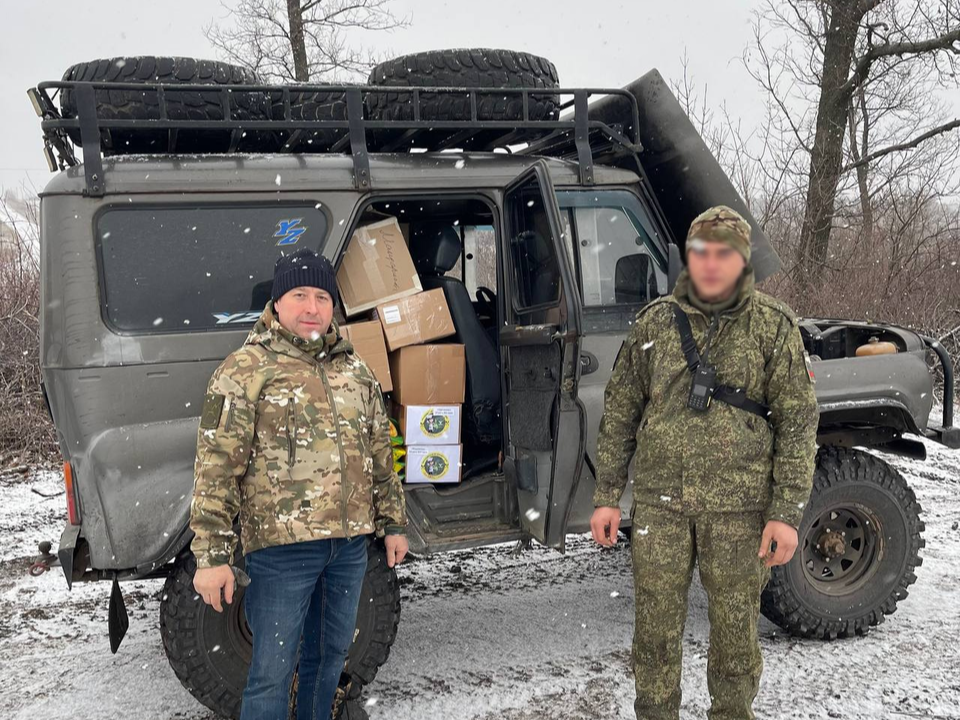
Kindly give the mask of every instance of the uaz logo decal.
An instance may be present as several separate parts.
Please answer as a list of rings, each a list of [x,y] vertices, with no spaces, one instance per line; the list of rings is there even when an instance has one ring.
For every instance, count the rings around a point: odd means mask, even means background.
[[[278,246],[285,245],[295,244],[307,228],[298,225],[302,222],[302,218],[283,220],[278,221],[278,229],[273,237],[280,238],[277,244]]]

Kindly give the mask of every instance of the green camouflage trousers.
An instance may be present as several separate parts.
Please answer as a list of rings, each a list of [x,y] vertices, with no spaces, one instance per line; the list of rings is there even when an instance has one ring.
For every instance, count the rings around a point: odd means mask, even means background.
[[[695,561],[708,598],[710,630],[708,660],[708,686],[711,699],[710,720],[753,720],[752,705],[758,691],[762,665],[757,629],[761,592],[771,575],[758,554],[764,523],[761,512],[690,516],[640,505],[635,507],[632,529],[632,550],[636,603],[636,621],[632,656],[636,688],[635,712],[638,720],[678,720],[681,698],[682,637],[687,613],[688,593]]]

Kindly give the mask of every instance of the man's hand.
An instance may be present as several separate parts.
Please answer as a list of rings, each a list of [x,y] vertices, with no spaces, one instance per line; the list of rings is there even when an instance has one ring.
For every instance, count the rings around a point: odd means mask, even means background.
[[[221,597],[221,589],[226,603],[232,603],[235,587],[235,576],[231,567],[227,564],[209,568],[198,568],[195,573],[194,582],[195,589],[201,596],[205,603],[212,606],[218,613],[222,612]]]
[[[392,534],[387,534],[384,539],[386,550],[388,567],[392,568],[396,565],[402,562],[409,549],[408,541],[404,535]]]
[[[786,564],[791,560],[798,546],[798,534],[796,529],[790,525],[779,521],[771,520],[765,526],[762,537],[758,557],[767,559],[765,564],[768,568]],[[771,542],[776,542],[776,551],[771,551]]]
[[[618,508],[606,507],[597,507],[591,518],[591,528],[593,539],[602,546],[608,547],[612,547],[616,544],[619,527],[621,520],[621,513]]]

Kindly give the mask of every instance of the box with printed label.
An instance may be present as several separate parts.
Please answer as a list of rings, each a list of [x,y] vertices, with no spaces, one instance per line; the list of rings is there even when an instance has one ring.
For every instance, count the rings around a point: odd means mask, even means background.
[[[402,405],[450,405],[463,403],[465,391],[465,361],[464,346],[460,344],[431,344],[407,346],[389,354],[390,369],[393,386],[393,400]]]
[[[443,445],[460,443],[460,431],[461,405],[410,405],[402,408],[399,414],[400,429],[406,444],[413,445],[439,444]]]
[[[344,310],[348,317],[373,309],[379,304],[421,292],[422,287],[411,256],[396,219],[392,218],[357,228],[349,242],[337,274],[337,281]]]
[[[380,323],[375,321],[368,321],[342,325],[340,327],[341,334],[353,344],[356,354],[368,364],[380,384],[382,392],[389,392],[393,389],[386,347]]]
[[[461,476],[461,465],[462,445],[408,445],[406,459],[406,483],[459,483]]]
[[[425,343],[452,335],[456,332],[443,290],[438,288],[377,305],[375,314],[381,322],[388,350],[394,351],[406,346]]]

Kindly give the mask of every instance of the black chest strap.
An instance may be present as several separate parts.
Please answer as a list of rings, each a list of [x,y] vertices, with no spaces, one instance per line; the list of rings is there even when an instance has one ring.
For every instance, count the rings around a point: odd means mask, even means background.
[[[684,310],[677,303],[671,303],[681,342],[681,346],[689,372],[694,373],[700,365],[701,359],[692,331],[689,319]],[[769,407],[750,399],[743,388],[736,388],[726,385],[719,385],[714,388],[712,398],[752,413],[768,421],[770,413]]]

